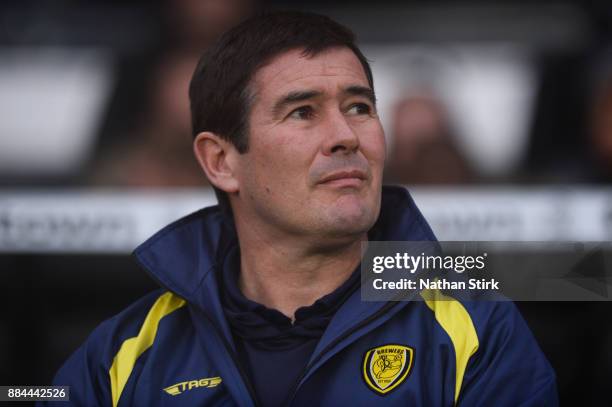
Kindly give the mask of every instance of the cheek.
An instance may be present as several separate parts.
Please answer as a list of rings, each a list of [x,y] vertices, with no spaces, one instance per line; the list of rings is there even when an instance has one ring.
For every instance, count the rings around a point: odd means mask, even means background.
[[[370,136],[362,140],[362,150],[372,165],[378,168],[384,166],[384,162],[386,158],[386,142],[384,134],[381,127],[379,125],[375,132],[372,132],[371,138]]]
[[[255,159],[251,167],[246,169],[251,174],[244,174],[249,177],[252,177],[259,187],[266,187],[267,191],[274,191],[282,193],[289,193],[304,184],[308,174],[308,164],[306,148],[303,144],[298,142],[295,137],[289,138],[276,137],[269,143],[263,144],[252,150]]]

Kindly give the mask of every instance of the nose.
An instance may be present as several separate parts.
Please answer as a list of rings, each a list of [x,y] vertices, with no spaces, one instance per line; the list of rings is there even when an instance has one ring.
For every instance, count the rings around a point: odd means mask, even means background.
[[[360,145],[359,138],[352,127],[351,127],[346,118],[339,110],[329,115],[326,124],[325,139],[323,145],[323,152],[325,155],[342,154],[348,154],[356,152],[359,148]]]

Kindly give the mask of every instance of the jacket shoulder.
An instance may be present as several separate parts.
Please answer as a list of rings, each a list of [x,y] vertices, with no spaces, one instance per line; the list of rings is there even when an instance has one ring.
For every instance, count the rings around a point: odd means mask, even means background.
[[[118,314],[100,324],[90,335],[85,342],[65,363],[60,369],[53,380],[54,385],[70,385],[70,400],[76,405],[116,405],[138,358],[153,345],[159,324],[162,319],[185,305],[185,300],[171,293],[163,290],[157,290],[143,297]]]

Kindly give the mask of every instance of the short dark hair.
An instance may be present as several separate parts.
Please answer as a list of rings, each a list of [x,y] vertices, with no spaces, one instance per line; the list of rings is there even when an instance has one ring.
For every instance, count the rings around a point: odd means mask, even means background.
[[[190,84],[189,93],[191,108],[193,137],[204,131],[209,131],[232,143],[240,153],[246,153],[249,147],[248,138],[248,120],[252,97],[249,87],[251,80],[259,68],[275,57],[289,50],[304,48],[304,56],[314,56],[323,51],[333,47],[347,47],[357,56],[363,68],[369,84],[373,88],[372,72],[368,62],[355,43],[355,36],[350,29],[323,15],[301,12],[272,12],[250,18],[227,32],[202,56],[195,70]],[[220,204],[229,206],[225,194],[215,188]]]

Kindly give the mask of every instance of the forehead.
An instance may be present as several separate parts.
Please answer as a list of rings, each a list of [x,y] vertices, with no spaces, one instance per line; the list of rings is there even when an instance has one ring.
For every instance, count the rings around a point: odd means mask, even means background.
[[[369,86],[364,70],[358,58],[348,47],[334,47],[322,51],[313,56],[303,54],[303,49],[295,49],[287,51],[275,57],[255,73],[252,83],[256,95],[263,97],[281,94],[296,88],[309,88],[323,90],[328,87],[354,85]]]

